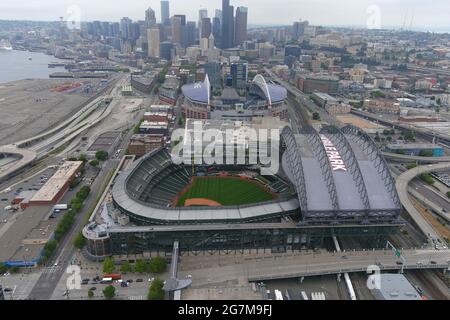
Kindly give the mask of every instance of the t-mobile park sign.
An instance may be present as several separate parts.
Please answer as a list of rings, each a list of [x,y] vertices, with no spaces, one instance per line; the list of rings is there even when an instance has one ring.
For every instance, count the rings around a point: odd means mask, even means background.
[[[324,135],[320,135],[321,139],[323,143],[328,157],[333,170],[334,171],[345,171],[346,173],[347,169],[346,166],[339,152],[332,142],[325,136]]]

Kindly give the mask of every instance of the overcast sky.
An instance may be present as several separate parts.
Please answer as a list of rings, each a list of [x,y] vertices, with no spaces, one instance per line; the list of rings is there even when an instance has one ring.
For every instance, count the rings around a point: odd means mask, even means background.
[[[374,5],[379,7],[381,27],[403,26],[405,21],[407,27],[419,28],[433,30],[442,29],[450,31],[450,0],[445,0],[230,0],[234,6],[247,6],[249,10],[249,24],[289,24],[296,19],[309,20],[312,25],[346,25],[365,26],[375,11],[368,14],[367,9]],[[106,21],[118,21],[122,16],[127,16],[134,20],[142,20],[144,16],[144,11],[150,6],[156,11],[158,20],[160,19],[160,0],[123,0],[119,1],[107,0],[0,0],[0,19],[17,20],[34,20],[53,21],[62,16],[68,17],[67,10],[71,5],[77,5],[81,10],[81,21],[99,20]],[[170,6],[171,14],[186,14],[189,21],[198,21],[198,9],[207,8],[210,16],[214,16],[214,9],[221,8],[221,0],[170,0]]]

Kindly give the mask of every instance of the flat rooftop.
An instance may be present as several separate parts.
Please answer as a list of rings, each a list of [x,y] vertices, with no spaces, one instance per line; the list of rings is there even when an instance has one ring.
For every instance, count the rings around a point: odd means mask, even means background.
[[[112,132],[107,132],[99,136],[95,141],[89,148],[87,151],[90,152],[94,152],[102,150],[107,151],[108,151],[110,147],[114,144],[121,134],[121,132],[117,131],[110,131]]]
[[[339,115],[335,117],[340,121],[346,124],[350,124],[355,126],[361,129],[381,129],[386,128],[383,126],[375,123],[364,119],[362,118],[351,115]]]
[[[54,200],[54,199],[63,187],[79,169],[83,163],[82,161],[66,161],[58,170],[47,182],[35,195],[30,201],[33,202],[50,202]]]
[[[400,274],[381,274],[380,276],[381,278],[380,289],[374,289],[374,295],[380,300],[421,300],[421,296],[404,275]]]

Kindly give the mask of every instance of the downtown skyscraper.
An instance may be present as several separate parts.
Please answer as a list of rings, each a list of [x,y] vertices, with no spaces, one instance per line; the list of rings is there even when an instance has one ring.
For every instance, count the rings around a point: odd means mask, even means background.
[[[169,1],[161,1],[161,23],[164,25],[170,25],[170,10]]]
[[[234,7],[230,5],[230,0],[222,0],[222,23],[221,46],[222,49],[232,48],[234,45]]]
[[[242,6],[237,8],[236,12],[235,25],[235,45],[238,46],[244,43],[247,39],[247,26],[248,12],[248,8],[246,7],[242,7]]]

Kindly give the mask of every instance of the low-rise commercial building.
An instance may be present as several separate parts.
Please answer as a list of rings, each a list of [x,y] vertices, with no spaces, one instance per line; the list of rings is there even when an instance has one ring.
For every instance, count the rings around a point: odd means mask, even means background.
[[[162,101],[171,105],[175,105],[178,98],[179,84],[180,86],[179,80],[175,78],[168,78],[164,83],[159,89],[159,99]]]
[[[38,205],[53,205],[58,203],[58,201],[62,198],[69,188],[71,181],[74,179],[81,169],[83,162],[81,161],[66,161],[59,169],[46,183],[33,197],[29,202],[29,206]]]
[[[146,93],[151,93],[152,90],[156,80],[156,75],[151,75],[153,76],[133,76],[131,79],[131,86],[135,89],[141,92]]]
[[[400,103],[397,102],[392,100],[384,99],[368,99],[364,101],[364,107],[370,111],[370,112],[377,113],[399,114],[400,114]]]
[[[339,79],[335,77],[327,76],[307,76],[301,75],[298,79],[297,83],[297,87],[303,92],[307,94],[310,94],[314,92],[321,92],[333,95],[338,93],[339,85]]]
[[[131,137],[130,142],[128,148],[128,154],[134,155],[140,157],[145,155],[156,149],[163,147],[165,143],[165,139],[164,135],[160,134],[136,134]]]

